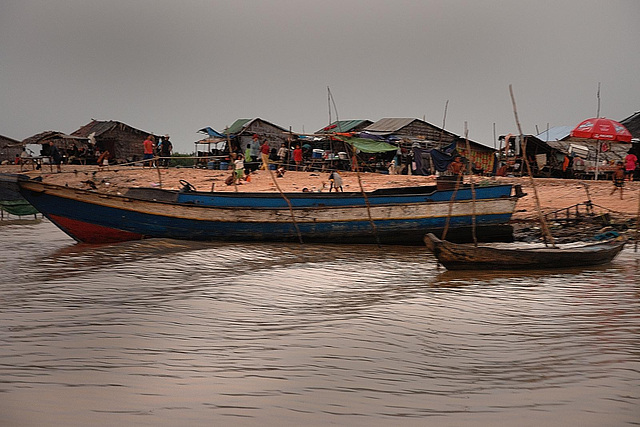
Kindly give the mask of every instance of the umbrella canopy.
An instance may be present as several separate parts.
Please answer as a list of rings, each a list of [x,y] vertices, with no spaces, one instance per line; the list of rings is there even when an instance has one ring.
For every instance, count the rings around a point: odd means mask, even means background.
[[[578,138],[586,138],[604,141],[631,142],[632,135],[623,125],[616,121],[605,118],[591,118],[583,121],[571,131],[571,136]]]

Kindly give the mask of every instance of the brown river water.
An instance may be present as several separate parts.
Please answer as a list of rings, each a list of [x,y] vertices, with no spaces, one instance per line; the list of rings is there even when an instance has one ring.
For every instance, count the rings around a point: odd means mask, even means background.
[[[152,240],[100,246],[78,245],[48,222],[0,226],[0,426],[397,426],[619,426],[640,424],[640,257],[630,245],[608,266],[547,272],[446,272],[423,247],[399,247],[210,243]]]

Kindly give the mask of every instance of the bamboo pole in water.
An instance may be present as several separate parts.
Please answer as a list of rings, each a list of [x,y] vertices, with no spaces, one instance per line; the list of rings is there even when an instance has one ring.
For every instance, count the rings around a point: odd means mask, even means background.
[[[471,152],[470,143],[468,137],[468,132],[467,123],[465,120],[464,129],[466,145],[468,160],[468,170],[470,181],[472,197],[472,236],[475,248],[478,244],[476,232],[476,196],[474,179],[471,161]]]
[[[446,238],[450,224],[450,220],[453,212],[453,205],[458,191],[460,186],[463,182],[463,172],[462,168],[458,174],[457,173],[456,180],[454,190],[450,199],[448,209],[448,213],[446,218],[445,225],[441,238],[441,240],[446,240]]]
[[[528,159],[526,152],[526,144],[518,116],[515,99],[513,92],[512,85],[509,85],[509,89],[512,102],[514,115],[520,137],[521,149],[523,156],[525,165],[527,169],[530,182],[534,191],[535,204],[544,238],[546,244],[548,239],[552,247],[556,247],[553,237],[548,228],[542,212],[539,197]]]
[[[274,183],[276,187],[280,194],[288,205],[293,224],[296,230],[297,235],[300,243],[303,244],[303,239],[298,225],[294,214],[293,207],[290,201],[286,196],[279,185],[276,179],[272,170],[267,168]]]
[[[362,183],[358,162],[357,163],[356,147],[352,145],[352,150],[347,150],[352,152],[352,158],[351,160],[355,170],[361,192],[363,196],[367,210],[368,217],[377,244],[379,248],[381,244],[376,225],[372,217],[370,209],[370,202],[367,196]],[[337,108],[329,87],[327,87],[328,91],[328,96],[330,100],[333,104],[333,107],[336,113],[336,121],[340,126],[340,123]],[[338,128],[339,132],[341,129],[339,126]],[[346,147],[346,140],[345,142],[344,142]],[[331,104],[328,106],[331,107]]]

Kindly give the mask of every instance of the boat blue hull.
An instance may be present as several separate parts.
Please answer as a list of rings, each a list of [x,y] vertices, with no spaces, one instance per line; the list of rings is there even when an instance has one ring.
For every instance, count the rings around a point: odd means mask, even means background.
[[[342,198],[293,197],[290,201],[295,209],[289,209],[287,204],[277,206],[282,197],[235,197],[235,203],[247,203],[252,200],[261,199],[251,207],[208,206],[216,197],[194,194],[201,202],[177,203],[134,199],[127,197],[103,195],[88,191],[28,182],[22,185],[22,193],[27,200],[63,230],[78,241],[94,243],[149,238],[167,238],[197,240],[243,241],[294,241],[342,243],[382,243],[421,244],[425,232],[440,232],[447,222],[446,207],[461,204],[469,211],[470,201],[448,202],[452,192],[435,193],[427,195],[391,195],[369,196],[370,211],[362,197],[352,195]],[[475,217],[480,234],[497,226],[495,233],[504,235],[508,232],[501,228],[510,218],[516,203],[509,198],[510,186],[501,186],[476,197],[500,194],[494,201],[501,207],[490,212],[479,212]],[[455,208],[448,222],[453,236],[471,227],[472,215],[466,214],[458,215]],[[439,215],[420,214],[425,206],[438,206]],[[419,201],[426,198],[437,198],[442,201]],[[330,202],[337,206],[327,207]],[[312,206],[320,201],[321,206]],[[276,207],[264,207],[270,204]]]

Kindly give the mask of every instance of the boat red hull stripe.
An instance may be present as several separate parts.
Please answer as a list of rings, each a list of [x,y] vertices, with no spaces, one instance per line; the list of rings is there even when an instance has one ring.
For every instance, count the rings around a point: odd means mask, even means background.
[[[50,215],[49,218],[68,234],[76,240],[87,243],[104,243],[117,242],[142,239],[144,235],[93,224],[81,221],[71,219],[56,215]]]

